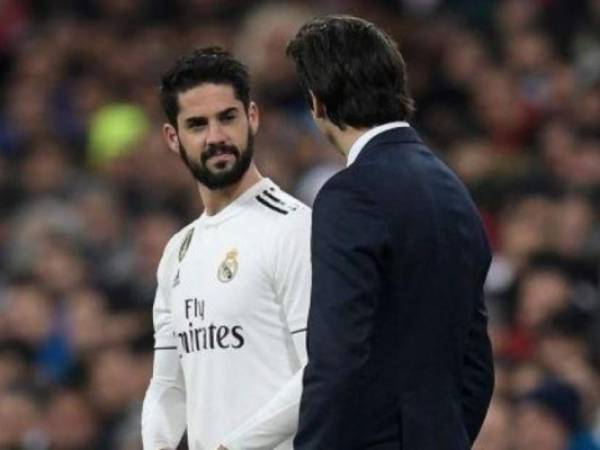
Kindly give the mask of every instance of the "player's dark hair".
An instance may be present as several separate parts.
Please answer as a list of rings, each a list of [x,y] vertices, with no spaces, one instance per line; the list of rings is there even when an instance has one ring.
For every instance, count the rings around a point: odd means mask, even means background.
[[[161,105],[169,122],[177,129],[177,116],[179,112],[178,94],[198,86],[204,83],[225,84],[233,87],[236,98],[242,102],[246,110],[248,110],[250,99],[250,86],[249,75],[247,67],[222,48],[216,47],[205,47],[194,51],[179,58],[170,69],[166,71],[162,78],[160,88],[160,99]]]
[[[286,54],[294,61],[299,78],[311,104],[309,90],[325,107],[325,112],[328,119],[342,129],[347,125],[357,128],[366,128],[392,121],[407,120],[414,110],[413,103],[408,91],[405,63],[394,41],[384,32],[368,21],[356,17],[341,15],[329,15],[315,18],[304,25],[287,47]]]

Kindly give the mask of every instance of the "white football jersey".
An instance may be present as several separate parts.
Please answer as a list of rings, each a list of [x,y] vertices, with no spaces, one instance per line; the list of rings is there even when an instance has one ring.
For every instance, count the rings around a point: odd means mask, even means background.
[[[191,450],[214,450],[234,430],[274,396],[301,367],[301,362],[293,344],[292,335],[305,332],[310,296],[310,209],[278,188],[270,179],[261,180],[215,216],[203,215],[176,234],[167,245],[158,270],[159,285],[154,303],[155,352],[178,352],[184,382],[188,441]],[[292,449],[290,438],[277,450]]]

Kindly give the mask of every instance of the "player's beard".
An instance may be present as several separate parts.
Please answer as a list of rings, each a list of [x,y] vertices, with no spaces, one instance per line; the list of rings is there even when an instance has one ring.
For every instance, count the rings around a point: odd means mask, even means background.
[[[200,162],[190,160],[187,151],[180,141],[180,155],[182,160],[196,180],[211,190],[223,189],[236,183],[240,180],[249,168],[253,158],[254,146],[254,137],[250,129],[248,129],[247,145],[245,149],[241,150],[235,146],[227,145],[209,145],[200,157]],[[220,152],[225,152],[231,154],[235,157],[235,162],[229,169],[216,172],[210,170],[206,164],[209,158]]]

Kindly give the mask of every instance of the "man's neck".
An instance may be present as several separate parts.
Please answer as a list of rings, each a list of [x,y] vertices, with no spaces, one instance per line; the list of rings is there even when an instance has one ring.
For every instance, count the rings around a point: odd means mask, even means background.
[[[226,188],[222,189],[211,190],[202,184],[198,183],[199,192],[207,215],[212,216],[218,213],[234,201],[247,190],[253,186],[263,178],[253,162],[249,168],[240,180],[240,181]]]
[[[332,129],[330,130],[330,134],[332,142],[338,150],[343,156],[347,158],[350,150],[352,146],[359,138],[363,134],[369,130],[365,128],[361,129],[354,128],[347,126],[343,131],[339,128],[332,125]]]

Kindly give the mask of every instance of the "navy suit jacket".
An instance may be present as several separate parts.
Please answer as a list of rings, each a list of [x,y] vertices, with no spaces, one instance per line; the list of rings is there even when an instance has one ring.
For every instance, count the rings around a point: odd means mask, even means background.
[[[301,402],[299,428],[294,443],[296,450],[465,450],[470,448],[481,427],[493,390],[493,366],[482,288],[490,262],[490,250],[477,210],[463,184],[422,142],[414,130],[408,127],[389,130],[374,137],[363,149],[354,163],[331,178],[321,190],[314,204],[312,238],[313,285],[307,337],[309,361],[304,373],[304,388]]]

